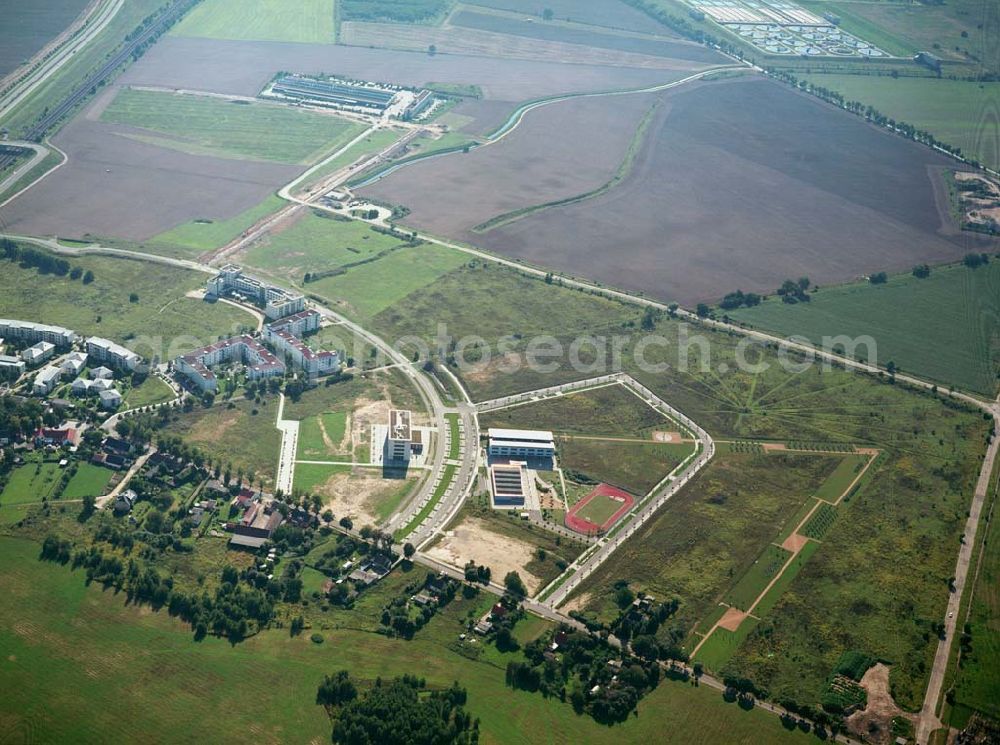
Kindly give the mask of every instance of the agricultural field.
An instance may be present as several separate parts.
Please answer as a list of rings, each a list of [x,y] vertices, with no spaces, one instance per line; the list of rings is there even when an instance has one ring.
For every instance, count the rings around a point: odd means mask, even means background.
[[[86,256],[69,258],[71,264],[94,274],[91,284],[65,277],[38,274],[35,270],[4,262],[4,270],[0,277],[3,298],[0,302],[0,316],[63,325],[85,335],[99,335],[125,344],[141,355],[166,360],[216,339],[256,325],[252,316],[242,309],[223,303],[210,304],[184,296],[188,292],[203,286],[205,275],[175,267],[117,258]],[[132,293],[138,296],[134,303],[129,299]]]
[[[876,345],[858,345],[856,355],[884,366],[891,361],[902,371],[938,381],[945,387],[950,386],[989,396],[995,395],[1000,364],[1000,352],[996,340],[1000,330],[1000,264],[992,262],[974,270],[960,264],[933,268],[929,277],[920,279],[908,274],[891,276],[886,284],[875,285],[865,282],[823,288],[811,295],[811,302],[791,305],[769,299],[757,307],[728,311],[730,317],[740,322],[786,336],[800,335],[820,345],[824,337],[846,336],[853,338],[870,336]]]
[[[218,222],[235,218],[259,204],[301,172],[302,167],[270,161],[246,160],[196,155],[160,145],[177,143],[166,137],[152,138],[161,144],[120,136],[124,129],[135,135],[135,129],[93,120],[85,114],[69,122],[53,139],[53,143],[70,155],[68,162],[0,211],[7,232],[89,240],[112,238],[141,243],[180,225],[198,220]],[[115,89],[108,89],[94,102],[97,109]],[[148,209],[148,204],[157,204],[157,210]]]
[[[374,230],[366,223],[340,217],[318,210],[302,211],[279,232],[273,232],[240,252],[239,262],[257,267],[311,291],[313,283],[302,284],[306,274],[335,276],[348,273],[355,267],[378,261],[394,251],[406,247],[402,241]]]
[[[147,244],[147,248],[157,253],[172,254],[176,253],[189,256],[214,250],[227,244],[264,217],[277,211],[288,203],[276,196],[271,195],[258,205],[247,210],[232,218],[217,221],[208,219],[198,219],[184,223],[151,238]]]
[[[513,407],[485,413],[478,416],[482,430],[491,427],[550,430],[559,434],[651,439],[652,433],[676,426],[652,408],[630,390],[619,384],[611,384],[553,397]]]
[[[346,144],[363,130],[363,125],[334,115],[272,103],[233,101],[200,95],[122,88],[100,113],[102,122],[139,128],[155,134],[123,133],[126,137],[191,154],[295,164],[307,164],[315,162]]]
[[[549,23],[539,23],[531,19],[463,10],[452,15],[449,19],[449,25],[501,34],[624,52],[702,63],[724,63],[725,58],[704,46],[684,41],[615,34],[573,26]]]
[[[1000,82],[978,82],[937,78],[822,74],[804,76],[811,84],[842,93],[847,99],[873,106],[887,116],[929,132],[942,142],[960,148],[965,157],[975,159],[994,170],[1000,168],[1000,144],[990,134],[994,113],[1000,105]]]
[[[0,126],[8,128],[11,139],[19,139],[27,128],[34,124],[54,101],[63,99],[115,50],[125,42],[127,36],[135,31],[145,19],[162,7],[162,0],[136,0],[123,5],[105,29],[100,32],[92,42],[76,52],[68,62],[40,86],[18,106],[0,121]],[[12,19],[15,13],[29,13],[34,17],[41,17],[39,3],[25,4],[5,0],[0,6],[4,10],[5,18]],[[4,25],[2,49],[17,49],[17,39],[23,32],[24,25],[7,21]],[[85,4],[76,0],[66,3],[58,3],[60,9],[56,11],[52,2],[45,3],[55,12],[64,13],[76,5],[82,10]],[[72,20],[68,18],[63,28]]]
[[[621,163],[631,140],[652,102],[643,96],[575,98],[541,108],[527,115],[521,126],[499,141],[464,154],[460,153],[412,164],[359,191],[382,202],[403,205],[411,211],[402,221],[437,234],[461,237],[475,243],[469,229],[500,215],[530,206],[571,197],[596,188],[608,181]],[[443,204],[454,205],[449,209],[440,209]]]
[[[20,66],[66,29],[88,4],[85,0],[73,0],[33,4],[30,8],[27,4],[6,0],[0,4],[0,11],[5,19],[4,31],[0,36],[0,77],[5,76]]]
[[[574,714],[569,704],[505,687],[503,668],[519,653],[495,653],[476,661],[460,655],[449,646],[463,627],[464,615],[483,600],[461,601],[439,614],[410,642],[373,633],[378,611],[390,596],[373,594],[370,610],[325,614],[322,619],[340,618],[339,628],[321,628],[319,618],[309,633],[291,637],[286,630],[266,631],[236,646],[212,637],[193,644],[190,629],[162,612],[151,613],[83,581],[82,573],[38,561],[38,544],[5,538],[0,547],[7,570],[0,577],[0,591],[12,601],[0,607],[0,642],[12,658],[0,673],[0,684],[7,693],[13,732],[29,727],[40,739],[71,740],[93,734],[154,737],[168,729],[178,735],[235,743],[249,727],[274,739],[304,741],[329,739],[330,723],[322,709],[314,704],[316,689],[324,675],[349,667],[354,678],[369,681],[420,671],[434,688],[457,680],[469,690],[469,713],[481,719],[481,730],[497,741],[528,742],[525,734],[555,727],[561,742],[617,743],[624,739],[653,740],[666,729],[693,742],[788,744],[815,742],[810,734],[782,729],[778,718],[760,711],[745,712],[723,701],[717,691],[666,681],[640,703],[639,716],[611,729]],[[239,688],[214,685],[212,680],[242,679]],[[324,644],[309,641],[315,631],[324,635]],[[268,705],[246,708],[247,697]],[[511,707],[494,706],[498,699],[511,701]],[[220,709],[230,712],[223,720],[216,715]],[[67,692],[87,690],[86,698]],[[33,630],[48,629],[41,637]]]
[[[184,17],[170,33],[174,35],[215,39],[311,43],[319,44],[335,42],[335,0],[307,0],[291,3],[281,0],[205,0]]]
[[[281,436],[275,425],[277,410],[277,398],[269,397],[258,403],[240,398],[229,401],[220,400],[208,408],[198,406],[189,412],[173,412],[169,422],[160,431],[165,434],[176,435],[203,451],[208,459],[230,468],[234,477],[241,471],[246,478],[253,472],[258,483],[268,486],[273,484],[281,440]]]
[[[454,0],[341,0],[340,11],[344,20],[375,21],[384,21],[404,23],[423,23],[435,21],[443,17],[454,4]]]
[[[609,483],[640,497],[648,493],[689,455],[695,451],[692,443],[681,444],[610,440],[573,437],[558,437],[557,442],[557,455],[559,464],[574,480],[585,474],[588,481]]]
[[[932,168],[948,166],[949,161],[918,145],[879,131],[845,113],[772,82],[746,77],[690,86],[660,95],[666,103],[650,126],[647,145],[627,178],[607,194],[576,204],[550,209],[475,236],[475,243],[500,254],[668,301],[690,304],[713,300],[736,289],[770,293],[787,277],[808,276],[820,284],[847,280],[872,271],[909,269],[915,262],[953,260],[969,250],[969,239],[950,227],[950,216],[938,206]],[[721,108],[745,112],[741,121],[714,116]],[[403,222],[425,227],[416,211]],[[459,231],[451,236],[471,241],[469,234]],[[729,184],[721,194],[717,185]]]
[[[620,0],[613,0],[597,3],[581,3],[576,0],[547,0],[543,3],[533,0],[472,0],[468,5],[518,13],[522,16],[526,14],[541,18],[545,8],[552,11],[554,21],[569,22],[629,31],[666,36],[672,35],[670,31],[646,14],[633,8]]]
[[[875,1],[849,2],[832,2],[828,0],[804,0],[802,6],[820,12],[831,12],[840,17],[842,28],[880,46],[890,53],[909,58],[920,51],[928,51],[951,63],[961,62],[984,66],[987,71],[997,72],[994,50],[986,47],[986,40],[990,38],[989,25],[984,32],[984,23],[992,23],[995,32],[996,20],[988,15],[988,3],[983,0],[958,0],[944,4],[925,4],[882,3]]]

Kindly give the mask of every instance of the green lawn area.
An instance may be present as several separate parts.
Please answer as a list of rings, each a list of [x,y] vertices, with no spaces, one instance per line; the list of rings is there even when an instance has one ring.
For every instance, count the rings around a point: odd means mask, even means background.
[[[703,664],[706,669],[713,671],[719,670],[732,656],[753,629],[757,626],[758,622],[751,618],[746,618],[735,632],[720,627],[716,629],[705,643],[698,651],[695,659]]]
[[[204,0],[179,22],[172,31],[173,35],[229,40],[299,42],[304,43],[335,43],[335,0]]]
[[[557,455],[559,463],[566,470],[586,474],[592,481],[609,483],[640,497],[644,496],[695,449],[692,443],[679,444],[570,438],[557,438]]]
[[[125,397],[124,405],[128,408],[135,408],[157,404],[171,400],[175,397],[173,389],[157,376],[150,375],[139,386],[131,388]]]
[[[379,152],[388,147],[402,136],[406,131],[390,127],[379,129],[374,131],[314,172],[305,179],[297,187],[316,182],[340,169],[352,164],[367,155]]]
[[[596,525],[601,526],[622,507],[622,503],[604,495],[598,495],[579,510],[577,514],[582,518],[591,522]]]
[[[80,499],[86,496],[100,496],[104,494],[111,479],[114,475],[114,471],[91,463],[80,463],[76,472],[67,485],[61,497],[65,499]]]
[[[458,459],[460,455],[460,451],[461,443],[460,439],[459,414],[446,414],[445,418],[448,423],[450,436],[450,442],[449,451],[447,457],[450,459]]]
[[[1000,105],[1000,83],[928,78],[917,78],[863,75],[812,74],[805,77],[809,82],[843,94],[848,99],[874,106],[884,114],[898,121],[906,122],[931,133],[941,141],[961,148],[963,153],[994,169],[1000,168],[1000,150],[995,141],[983,137],[982,133],[988,119]]]
[[[343,267],[345,271],[356,272],[350,267],[364,265],[383,254],[387,256],[396,249],[406,246],[396,238],[374,231],[368,223],[336,217],[321,211],[310,211],[303,215],[292,225],[253,244],[246,252],[243,259],[245,263],[261,268],[301,285],[306,273],[329,272]],[[309,291],[323,283],[304,284],[304,290]]]
[[[332,476],[338,474],[351,473],[351,466],[306,464],[299,464],[295,465],[294,488],[306,493],[315,493],[316,488],[324,483]]]
[[[660,414],[621,384],[613,384],[480,415],[481,427],[503,427],[551,430],[558,433],[574,435],[598,435],[610,437],[643,437],[648,439],[654,430],[676,430],[677,425]]]
[[[762,553],[731,589],[726,593],[725,602],[746,612],[772,579],[780,572],[786,561],[791,557],[791,553],[774,544],[766,546]]]
[[[334,115],[271,103],[235,102],[213,97],[126,88],[118,93],[101,115],[102,121],[139,127],[158,134],[133,136],[138,139],[192,154],[302,164],[315,162],[344,145],[363,130],[362,125]]]
[[[414,247],[408,247],[395,251],[376,261],[351,268],[346,273],[311,283],[306,288],[309,293],[318,295],[330,301],[340,312],[362,321],[368,321],[381,312],[410,294],[428,286],[441,276],[463,264],[466,260],[463,254],[431,244],[426,244]]]
[[[520,653],[487,655],[471,661],[452,649],[467,612],[477,610],[483,599],[458,600],[443,610],[411,641],[388,638],[369,630],[387,596],[413,577],[396,573],[363,597],[354,610],[310,616],[311,630],[293,638],[285,628],[266,631],[237,646],[211,637],[195,644],[189,628],[163,613],[125,604],[121,596],[84,584],[82,572],[37,561],[38,543],[3,538],[0,548],[5,570],[0,577],[0,592],[9,600],[0,606],[0,644],[6,652],[0,683],[6,694],[2,709],[12,731],[31,730],[39,741],[55,742],[143,738],[156,740],[166,731],[178,739],[205,739],[227,743],[242,742],[250,729],[269,741],[304,742],[329,740],[331,726],[322,708],[314,704],[316,689],[324,675],[348,668],[356,680],[369,682],[409,673],[425,676],[430,687],[446,687],[455,679],[468,689],[470,715],[480,718],[483,741],[497,743],[534,743],[544,731],[548,742],[620,743],[624,741],[657,741],[666,730],[687,743],[811,743],[813,736],[784,730],[775,716],[759,711],[745,712],[723,701],[718,691],[666,680],[639,705],[639,715],[613,727],[600,726],[554,698],[508,689],[504,683],[505,662]],[[318,629],[326,643],[313,644],[308,637]],[[248,699],[267,705],[247,707]]]
[[[243,329],[257,327],[253,316],[238,308],[224,303],[208,304],[200,300],[185,297],[185,293],[204,286],[206,274],[155,263],[109,257],[84,256],[71,258],[71,264],[93,272],[95,280],[86,286],[80,280],[39,274],[34,270],[5,262],[0,277],[0,316],[67,326],[83,335],[99,335],[126,345],[144,357],[159,356],[162,361]],[[130,293],[138,295],[138,302],[130,302]]]
[[[351,459],[349,447],[345,450],[338,447],[344,439],[347,420],[347,411],[340,411],[320,414],[301,421],[299,430],[297,458],[301,460],[326,460]],[[333,447],[327,446],[328,440]]]
[[[974,270],[961,265],[934,268],[928,278],[922,280],[909,275],[892,275],[884,286],[861,283],[823,288],[811,296],[811,302],[788,305],[772,299],[754,308],[730,311],[731,318],[786,336],[796,334],[822,345],[823,338],[844,335],[855,339],[868,334],[876,342],[871,351],[859,344],[858,353],[883,365],[892,360],[900,370],[988,396],[995,396],[1000,356],[1000,262],[993,262]]]
[[[843,458],[838,466],[820,486],[815,494],[816,498],[832,503],[836,503],[861,472],[871,456],[863,455],[850,455]]]
[[[22,465],[15,468],[11,473],[6,485],[0,495],[0,504],[5,506],[28,503],[38,503],[50,497],[59,481],[62,471],[58,464],[58,460],[42,460],[36,456],[29,459]]]
[[[190,412],[175,412],[163,431],[180,436],[203,451],[209,458],[231,466],[234,479],[240,469],[246,477],[251,471],[266,484],[273,484],[281,440],[281,436],[275,425],[278,403],[276,397],[268,397],[260,404],[240,398],[227,402],[219,400],[208,409],[198,405]]]
[[[184,223],[151,239],[147,245],[158,250],[163,247],[186,249],[186,253],[201,253],[221,247],[266,216],[275,212],[287,203],[273,194],[260,204],[228,220],[217,221],[203,220]]]

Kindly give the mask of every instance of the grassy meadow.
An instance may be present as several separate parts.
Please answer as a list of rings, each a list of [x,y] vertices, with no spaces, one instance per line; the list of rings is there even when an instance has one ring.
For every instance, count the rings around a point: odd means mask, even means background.
[[[300,0],[294,3],[283,0],[204,0],[181,20],[172,31],[172,35],[228,40],[295,42],[308,43],[335,43],[335,0]]]
[[[70,258],[70,263],[94,274],[94,282],[87,284],[65,277],[39,274],[36,270],[5,262],[0,277],[0,316],[63,325],[83,335],[99,335],[124,344],[147,358],[157,353],[164,360],[245,328],[256,328],[255,318],[237,307],[221,303],[211,304],[184,296],[187,292],[203,287],[207,275],[170,266],[110,257],[82,256]],[[134,303],[129,297],[134,293],[138,297]]]
[[[859,353],[884,366],[892,360],[900,371],[939,381],[944,388],[949,385],[991,397],[995,396],[1000,365],[1000,262],[994,262],[974,270],[962,265],[936,266],[925,280],[909,275],[892,275],[885,285],[872,285],[866,282],[822,288],[811,296],[811,302],[789,305],[772,298],[758,306],[728,312],[730,317],[740,322],[786,336],[801,335],[820,345],[825,337],[846,336],[857,339],[868,334],[876,344],[870,349],[859,343]]]
[[[288,203],[273,194],[260,204],[228,220],[216,221],[201,220],[184,223],[154,237],[148,241],[149,247],[159,252],[168,253],[167,249],[187,255],[202,253],[222,247],[263,218],[277,211]]]

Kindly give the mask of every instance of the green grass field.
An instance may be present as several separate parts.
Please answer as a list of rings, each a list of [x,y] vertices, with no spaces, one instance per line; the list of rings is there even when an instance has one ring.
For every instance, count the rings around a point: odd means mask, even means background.
[[[366,156],[375,154],[387,148],[404,134],[404,130],[388,127],[379,129],[374,131],[314,172],[296,186],[300,188],[316,182],[340,169],[352,164]]]
[[[640,497],[646,494],[689,455],[694,451],[694,445],[690,443],[678,444],[570,438],[558,438],[557,443],[559,464],[565,469],[586,474],[593,481],[609,483]]]
[[[0,278],[0,316],[63,325],[85,335],[99,335],[122,343],[145,357],[157,355],[164,361],[223,336],[257,326],[254,318],[244,310],[222,303],[211,304],[185,297],[185,293],[204,286],[206,276],[200,273],[153,263],[118,258],[85,256],[72,258],[71,263],[94,273],[95,280],[87,286],[79,280],[40,275],[33,269],[23,269],[14,264],[4,263]],[[138,294],[138,302],[130,302],[130,293]]]
[[[746,712],[723,702],[719,692],[666,680],[640,704],[639,715],[616,727],[600,726],[557,700],[504,687],[506,660],[520,658],[518,653],[499,653],[494,648],[474,661],[452,649],[468,612],[477,612],[485,599],[458,600],[441,612],[409,642],[374,633],[380,607],[413,577],[396,573],[364,596],[353,611],[328,612],[309,619],[315,626],[293,638],[286,629],[269,630],[237,646],[212,638],[194,644],[189,628],[161,613],[125,604],[121,597],[84,583],[82,573],[37,561],[38,544],[3,538],[0,550],[6,569],[0,577],[0,590],[9,601],[0,606],[0,643],[6,652],[0,682],[6,694],[2,709],[11,732],[31,731],[40,741],[88,741],[160,737],[165,731],[179,739],[207,739],[225,743],[243,741],[249,729],[268,741],[310,742],[330,739],[330,723],[321,707],[314,705],[316,689],[324,675],[350,668],[353,678],[368,682],[408,673],[424,676],[431,687],[444,687],[457,680],[469,690],[468,711],[481,720],[482,740],[494,743],[536,743],[538,732],[548,732],[547,742],[615,743],[657,739],[665,730],[690,743],[784,744],[813,742],[811,735],[783,730],[777,717],[761,711]],[[316,630],[325,636],[324,644],[313,644],[309,637]],[[520,622],[536,635],[538,622]],[[247,700],[262,702],[262,706],[247,706]]]
[[[745,611],[749,610],[758,597],[781,570],[790,557],[792,553],[772,544],[767,546],[764,550],[737,582],[726,594],[725,600],[728,604]]]
[[[184,223],[156,236],[148,241],[148,245],[158,251],[166,253],[165,249],[173,249],[189,255],[214,250],[226,244],[264,217],[275,212],[287,203],[273,194],[260,204],[230,219],[221,221],[210,221],[206,220]]]
[[[301,460],[329,460],[350,459],[351,455],[342,448],[338,447],[344,439],[347,419],[347,411],[340,411],[320,414],[301,421],[299,430],[297,458]],[[333,446],[328,446],[327,441]]]
[[[814,74],[805,76],[810,83],[839,92],[849,99],[873,106],[890,118],[906,122],[931,133],[941,141],[961,148],[963,153],[994,169],[1000,168],[1000,152],[995,141],[982,136],[1000,102],[1000,82],[984,83],[943,78],[893,78],[889,76]]]
[[[270,41],[312,43],[335,43],[335,0],[300,0],[296,3],[285,0],[205,0],[184,17],[172,31],[173,35],[229,40]]]
[[[812,302],[789,305],[771,299],[754,308],[729,312],[734,319],[784,335],[799,334],[821,345],[824,337],[843,335],[854,338],[869,335],[875,342],[873,357],[883,366],[892,360],[900,370],[988,396],[995,395],[1000,364],[1000,346],[996,341],[1000,332],[1000,262],[993,262],[974,271],[962,265],[935,268],[927,279],[920,280],[908,274],[891,276],[885,286],[862,283],[824,288],[812,295]],[[866,355],[866,346],[858,345],[859,354]]]
[[[242,259],[247,264],[259,267],[302,286],[307,292],[323,284],[322,282],[302,284],[305,273],[328,272],[343,268],[345,272],[357,271],[351,265],[362,266],[384,254],[388,257],[390,253],[405,246],[401,241],[373,230],[367,223],[335,217],[319,211],[312,211],[303,215],[287,228],[252,245],[245,253]]]
[[[351,317],[366,322],[412,293],[422,290],[440,277],[464,263],[464,257],[459,253],[430,244],[396,250],[379,260],[352,268],[345,273],[308,284],[307,292],[326,298],[338,310]]]
[[[238,469],[248,475],[251,471],[266,484],[273,484],[281,440],[281,436],[275,425],[278,403],[276,398],[268,397],[260,404],[240,398],[229,402],[219,401],[208,409],[197,405],[190,413],[175,412],[163,432],[180,436],[203,451],[209,458],[231,466],[234,479]]]
[[[756,627],[758,622],[750,617],[743,621],[735,632],[720,627],[716,629],[698,651],[695,659],[703,664],[707,670],[714,671],[721,669],[748,636]]]
[[[58,482],[62,472],[57,460],[51,460],[43,461],[37,457],[26,461],[24,465],[19,466],[13,470],[7,483],[0,495],[0,503],[5,506],[28,503],[38,503],[51,496]]]
[[[175,397],[173,389],[157,376],[149,376],[139,386],[130,388],[125,397],[123,405],[127,408],[137,408],[162,403],[170,400]]]
[[[235,102],[212,97],[125,88],[121,90],[100,116],[102,121],[139,127],[159,134],[130,136],[162,146],[198,155],[273,161],[292,164],[312,163],[341,147],[362,131],[362,125],[333,115],[289,107],[280,104]]]
[[[591,522],[596,525],[601,526],[622,507],[622,503],[607,496],[599,495],[592,499],[576,513],[582,518]]]
[[[351,466],[307,464],[299,463],[295,465],[294,485],[295,489],[307,493],[316,493],[317,488],[328,481],[333,475],[351,473]]]
[[[80,463],[77,471],[68,483],[62,495],[63,499],[81,499],[85,496],[100,496],[106,493],[109,482],[114,475],[113,470],[89,463]]]
[[[507,427],[551,430],[562,434],[619,437],[649,438],[653,430],[675,430],[677,425],[660,414],[622,385],[613,384],[488,413],[480,416],[481,427]]]
[[[815,493],[816,498],[832,503],[836,503],[864,469],[869,460],[870,456],[864,455],[849,455],[844,457],[833,472],[820,486]]]
[[[461,442],[460,439],[459,414],[446,414],[445,417],[449,427],[450,439],[449,450],[447,456],[450,459],[458,459],[460,455]]]
[[[616,552],[616,560],[603,565],[582,586],[579,596],[589,596],[585,608],[610,621],[618,611],[613,605],[611,588],[618,579],[627,579],[635,590],[643,590],[658,597],[678,597],[681,601],[675,624],[688,630],[715,610],[732,584],[752,567],[759,556],[795,514],[804,498],[802,486],[821,482],[836,466],[835,458],[794,454],[772,455],[730,453],[717,455],[695,479],[691,487],[676,494],[640,531]]]

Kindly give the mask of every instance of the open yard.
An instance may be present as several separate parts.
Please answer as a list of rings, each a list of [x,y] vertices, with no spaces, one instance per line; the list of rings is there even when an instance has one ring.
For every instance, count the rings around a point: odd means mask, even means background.
[[[297,458],[301,460],[350,460],[352,456],[347,425],[348,412],[340,412],[322,413],[304,420],[300,423]]]
[[[162,431],[182,437],[205,453],[208,458],[222,464],[223,470],[230,466],[234,479],[240,471],[247,478],[251,472],[265,485],[273,484],[281,437],[275,426],[277,399],[269,396],[261,404],[241,399],[226,402],[221,400],[209,408],[197,407],[190,412],[173,414],[170,422]]]
[[[35,270],[4,262],[0,280],[0,316],[63,325],[85,335],[99,335],[122,343],[147,358],[157,354],[162,361],[256,324],[251,315],[239,308],[223,303],[210,304],[185,296],[186,292],[202,286],[207,275],[174,267],[135,260],[104,257],[70,257],[71,264],[93,272],[94,280],[89,285],[69,278],[40,275]],[[138,296],[134,303],[129,299],[132,293]]]
[[[623,739],[654,740],[666,729],[693,743],[727,742],[771,745],[815,742],[811,735],[783,730],[777,717],[759,711],[745,712],[723,701],[717,691],[664,680],[639,706],[639,716],[611,729],[574,714],[568,703],[505,687],[503,669],[516,653],[489,655],[473,661],[450,648],[463,626],[464,614],[478,607],[482,597],[469,602],[459,599],[433,619],[411,642],[374,633],[378,612],[389,597],[375,589],[372,607],[359,603],[355,611],[324,614],[307,634],[291,637],[286,629],[269,630],[237,646],[211,637],[198,644],[191,641],[191,629],[163,613],[125,604],[121,597],[84,584],[82,573],[38,561],[38,544],[4,538],[0,550],[6,569],[0,577],[0,591],[9,601],[0,606],[0,643],[5,651],[5,664],[0,670],[0,685],[7,694],[3,712],[11,731],[31,730],[41,740],[62,741],[101,737],[156,737],[168,730],[181,738],[206,738],[233,744],[245,739],[236,732],[257,731],[267,739],[305,742],[330,738],[330,722],[314,698],[324,675],[350,668],[353,678],[368,682],[418,672],[436,689],[457,680],[469,691],[468,711],[481,719],[481,731],[493,742],[525,743],[545,728],[553,728],[553,742],[619,743]],[[309,638],[314,631],[324,634],[325,644],[313,644]],[[239,687],[223,685],[223,680],[242,680]],[[267,704],[247,708],[247,698]],[[497,700],[509,701],[511,706],[496,707]]]
[[[62,496],[66,499],[80,499],[86,496],[100,496],[106,493],[109,482],[115,474],[112,470],[89,463],[80,463],[75,474],[67,484]]]
[[[335,0],[298,0],[292,3],[285,0],[205,0],[183,18],[171,32],[176,35],[228,40],[242,40],[317,43],[335,43]]]
[[[163,403],[172,399],[176,396],[172,388],[156,375],[147,377],[139,386],[130,388],[125,397],[124,406],[131,409]]]
[[[62,469],[58,464],[58,459],[52,460],[43,460],[39,458],[33,458],[11,472],[10,476],[0,496],[0,504],[7,506],[28,503],[38,503],[51,497],[62,474]]]
[[[1000,362],[1000,263],[992,262],[975,270],[962,265],[933,268],[929,277],[921,280],[909,274],[890,277],[886,284],[878,285],[863,282],[819,289],[809,302],[792,305],[770,300],[754,308],[733,311],[729,314],[739,321],[784,335],[801,335],[820,345],[825,337],[846,336],[850,338],[872,337],[875,346],[858,344],[856,355],[884,366],[891,361],[902,371],[989,396],[996,392]]]
[[[352,468],[348,466],[331,466],[298,463],[295,469],[295,489],[306,493],[320,496],[324,502],[324,509],[330,509],[338,520],[348,516],[357,526],[381,524],[395,512],[423,479],[423,472],[410,471],[403,477],[385,478],[380,468]]]
[[[301,109],[275,103],[236,101],[198,95],[123,88],[103,110],[100,117],[102,122],[133,127],[156,134],[128,132],[122,133],[127,137],[192,154],[296,164],[313,163],[343,146],[362,131],[363,125],[328,113]]]

